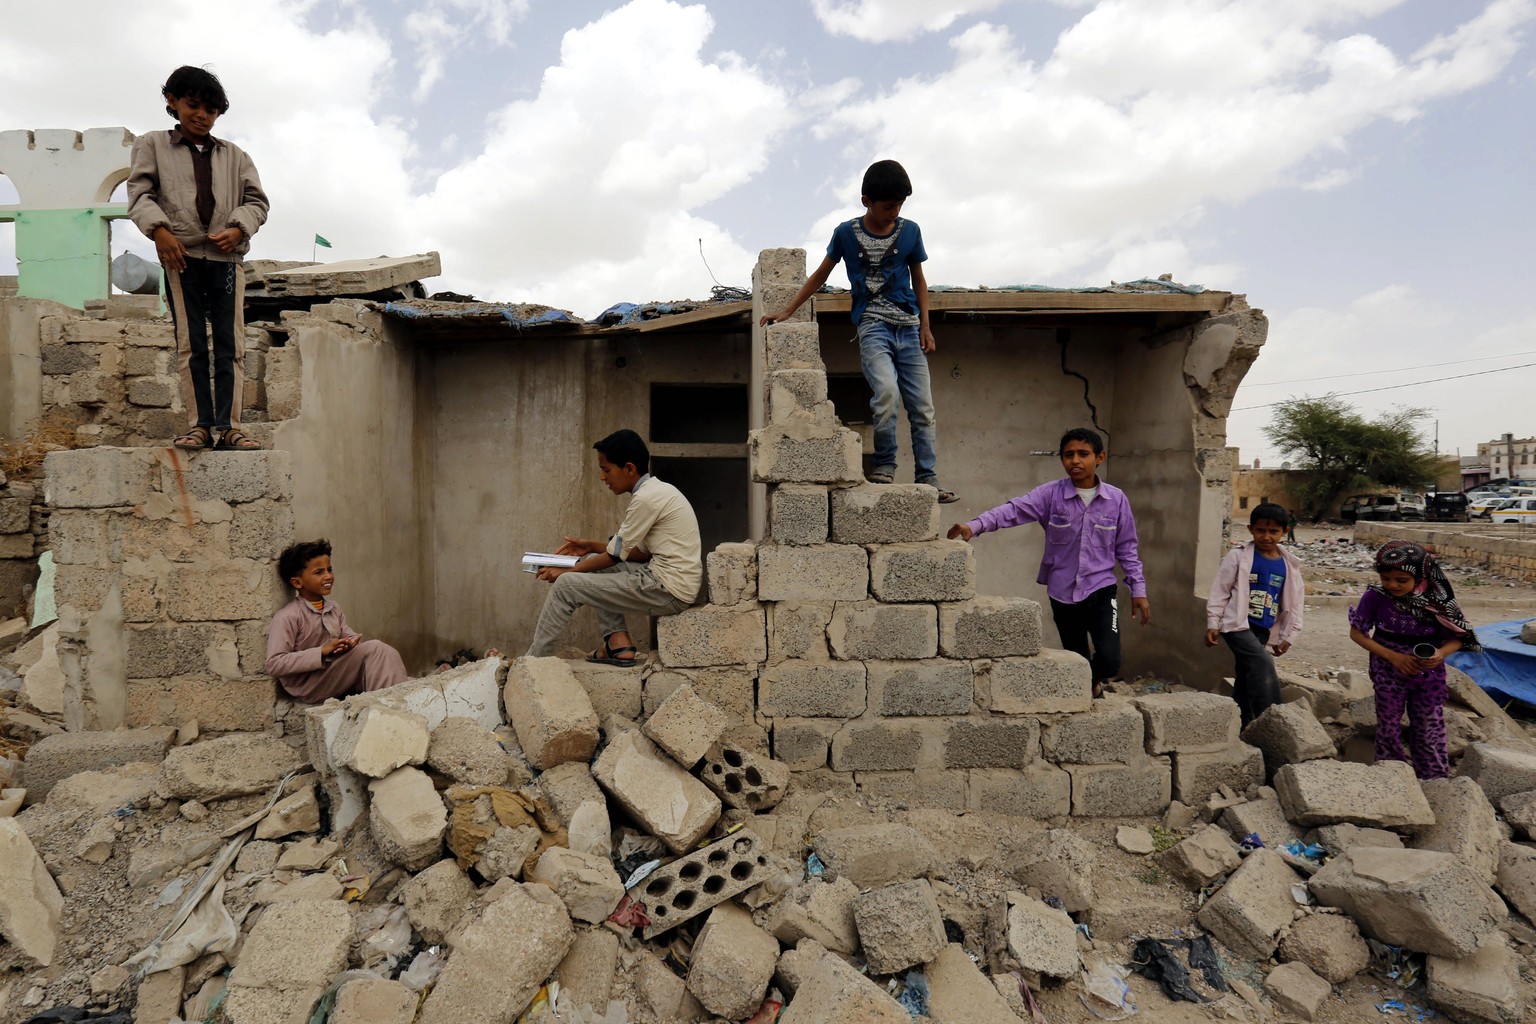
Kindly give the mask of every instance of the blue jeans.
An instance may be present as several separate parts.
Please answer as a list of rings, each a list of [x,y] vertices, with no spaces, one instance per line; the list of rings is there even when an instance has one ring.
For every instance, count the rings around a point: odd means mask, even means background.
[[[936,443],[935,416],[928,361],[922,350],[917,325],[898,326],[871,316],[864,316],[857,327],[862,372],[873,391],[871,404],[874,432],[874,472],[894,473],[897,461],[898,398],[905,408],[910,426],[915,467],[914,480],[919,483],[936,483]]]

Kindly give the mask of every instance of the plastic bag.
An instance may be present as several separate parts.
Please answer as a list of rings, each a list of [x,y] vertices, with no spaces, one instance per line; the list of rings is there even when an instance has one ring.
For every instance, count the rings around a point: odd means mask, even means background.
[[[405,907],[396,905],[382,923],[362,941],[362,959],[365,965],[392,957],[397,959],[410,949],[411,927]]]
[[[908,971],[904,979],[904,987],[897,1001],[914,1019],[927,1014],[929,1005],[929,989],[926,975],[919,971]]]
[[[412,991],[419,992],[433,984],[443,968],[446,957],[440,946],[432,946],[417,954],[405,971],[400,974],[398,980]]]
[[[1086,1008],[1096,1016],[1106,1020],[1122,1020],[1136,1014],[1136,1006],[1130,1002],[1129,970],[1122,966],[1097,960],[1083,970],[1083,981],[1087,996],[1091,996],[1094,1002],[1090,1002],[1085,996],[1082,1000]],[[1099,1012],[1099,1007],[1107,1007],[1114,1015]]]

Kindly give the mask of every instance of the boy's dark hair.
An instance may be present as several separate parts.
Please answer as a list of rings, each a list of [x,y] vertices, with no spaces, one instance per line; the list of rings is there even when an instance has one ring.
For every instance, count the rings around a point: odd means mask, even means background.
[[[1059,443],[1058,454],[1064,451],[1067,444],[1072,441],[1077,441],[1089,444],[1095,455],[1101,454],[1104,450],[1104,443],[1102,437],[1096,432],[1090,429],[1081,427],[1068,430],[1063,434]]]
[[[649,471],[649,451],[644,441],[635,431],[628,429],[620,429],[596,442],[592,447],[611,463],[619,467],[632,463],[642,476]]]
[[[229,110],[229,103],[222,84],[214,74],[202,68],[184,65],[172,72],[162,87],[162,95],[167,98],[195,99],[221,115]],[[176,116],[174,109],[167,104],[167,113]]]
[[[328,539],[322,539],[298,542],[283,550],[278,559],[277,572],[283,583],[287,584],[295,577],[299,576],[311,561],[322,556],[329,556],[333,553]]]
[[[912,186],[908,175],[900,163],[894,160],[883,160],[873,163],[865,172],[861,186],[861,196],[874,201],[887,201],[904,200],[912,194]]]
[[[1261,503],[1252,510],[1250,516],[1250,525],[1255,525],[1262,520],[1270,521],[1284,529],[1290,526],[1290,516],[1285,508],[1275,503]]]

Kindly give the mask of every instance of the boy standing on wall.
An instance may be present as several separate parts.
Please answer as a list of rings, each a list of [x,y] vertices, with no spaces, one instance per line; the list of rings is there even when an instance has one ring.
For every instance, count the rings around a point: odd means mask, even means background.
[[[1058,452],[1067,477],[1040,486],[965,523],[956,523],[946,536],[969,541],[976,535],[1033,522],[1043,524],[1047,543],[1036,582],[1046,585],[1054,620],[1064,649],[1078,653],[1091,663],[1094,697],[1102,697],[1104,684],[1119,673],[1121,658],[1115,566],[1119,563],[1132,596],[1132,614],[1145,626],[1151,618],[1133,511],[1123,491],[1098,479],[1097,469],[1108,457],[1099,433],[1077,427],[1063,434]]]
[[[786,319],[825,284],[837,262],[844,262],[852,293],[851,318],[857,326],[862,371],[873,393],[871,403],[874,431],[874,467],[868,475],[869,483],[893,483],[897,454],[898,400],[905,407],[911,431],[916,483],[935,486],[940,504],[954,502],[958,496],[939,485],[936,470],[936,425],[927,355],[937,349],[929,324],[928,294],[922,264],[927,258],[918,224],[898,216],[913,187],[903,167],[895,160],[881,160],[867,168],[860,190],[866,214],[836,227],[823,260],[786,307],[760,318],[763,325]]]
[[[230,106],[220,80],[204,69],[184,65],[173,72],[162,87],[167,112],[177,119],[177,128],[138,135],[133,145],[128,190],[130,219],[154,243],[166,276],[165,292],[175,325],[179,372],[191,428],[172,442],[177,448],[255,449],[260,445],[240,428],[240,409],[243,390],[244,286],[242,258],[249,248],[249,239],[266,220],[269,205],[250,157],[236,145],[210,135],[215,122]],[[209,327],[212,335],[212,381],[210,386]]]

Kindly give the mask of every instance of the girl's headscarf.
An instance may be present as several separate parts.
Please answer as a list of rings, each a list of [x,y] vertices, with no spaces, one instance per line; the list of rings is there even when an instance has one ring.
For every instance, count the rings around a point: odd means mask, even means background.
[[[1455,597],[1451,584],[1436,559],[1422,546],[1406,540],[1392,540],[1382,546],[1375,556],[1376,572],[1396,571],[1405,572],[1414,578],[1416,586],[1405,596],[1393,598],[1377,583],[1370,586],[1393,600],[1417,620],[1437,623],[1461,640],[1465,651],[1481,650],[1473,628],[1465,618]]]

